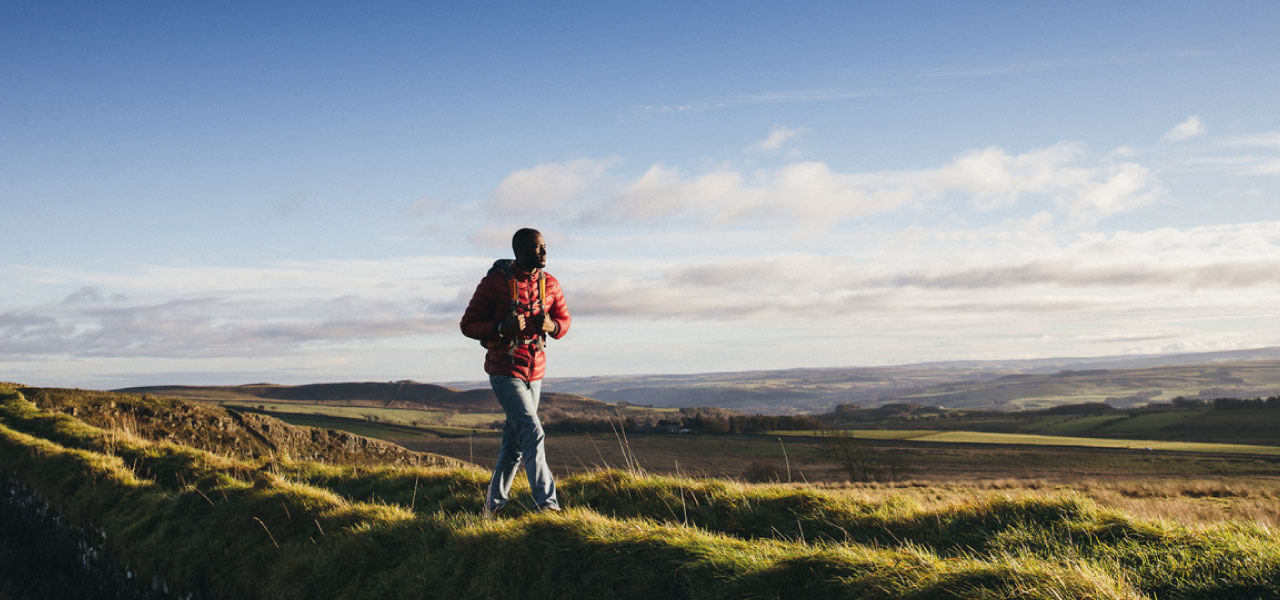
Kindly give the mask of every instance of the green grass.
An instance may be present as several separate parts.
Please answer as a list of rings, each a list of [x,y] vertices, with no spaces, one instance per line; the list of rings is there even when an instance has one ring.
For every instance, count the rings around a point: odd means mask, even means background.
[[[839,430],[840,434],[862,439],[903,440],[918,442],[989,444],[1008,445],[1044,445],[1098,448],[1121,448],[1206,453],[1245,454],[1263,456],[1280,456],[1280,446],[1186,442],[1058,436],[971,431],[902,430]],[[830,435],[828,431],[771,431],[768,435],[785,436],[818,437]]]
[[[328,416],[318,416],[307,414],[265,413],[292,425],[344,431],[358,435],[386,441],[394,441],[418,437],[422,435],[422,430],[399,426],[384,425]]]
[[[1050,498],[1011,497],[926,509],[906,500],[872,502],[818,490],[604,471],[567,478],[560,482],[566,513],[538,515],[518,506],[497,520],[484,520],[479,510],[487,473],[472,469],[344,466],[285,460],[235,460],[173,444],[157,443],[89,426],[70,416],[42,411],[13,391],[0,391],[0,470],[33,489],[76,528],[102,533],[94,541],[144,582],[161,581],[179,596],[192,591],[205,598],[429,598],[557,597],[586,598],[1116,598],[1280,598],[1280,547],[1269,531],[1239,523],[1199,530],[1132,518],[1072,495]]]
[[[886,419],[876,423],[875,427],[888,428],[950,430],[1032,434],[1079,437],[1117,438],[1272,446],[1280,444],[1280,410],[1265,408],[1222,410],[1208,408],[1146,409],[1139,408],[1096,414],[1076,415],[1011,413],[975,416],[956,414],[948,418],[933,418],[925,420]],[[856,423],[844,423],[849,427]]]

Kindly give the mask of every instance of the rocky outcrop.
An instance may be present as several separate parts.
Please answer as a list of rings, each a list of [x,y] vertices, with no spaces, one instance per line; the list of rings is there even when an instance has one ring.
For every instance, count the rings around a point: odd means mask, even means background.
[[[28,388],[23,390],[24,395],[42,409],[62,412],[95,426],[125,432],[156,441],[169,441],[236,458],[286,457],[340,464],[374,464],[420,466],[464,466],[464,462],[435,454],[416,452],[391,443],[339,431],[291,425],[273,417],[254,413],[231,410],[215,404],[158,396],[50,388]]]

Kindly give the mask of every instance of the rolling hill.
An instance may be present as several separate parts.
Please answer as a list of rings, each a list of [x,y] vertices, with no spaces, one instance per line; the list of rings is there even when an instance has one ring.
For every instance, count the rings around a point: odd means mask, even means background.
[[[678,375],[628,376],[549,379],[545,388],[615,402],[662,407],[713,406],[743,411],[777,414],[827,412],[844,403],[870,407],[903,402],[960,408],[1010,410],[1045,408],[1058,405],[1106,401],[1121,407],[1169,400],[1178,395],[1195,398],[1267,396],[1280,393],[1280,348],[1263,348],[1254,350],[1174,355],[1130,356],[999,361],[965,361],[882,367],[793,369]]]
[[[1041,409],[1070,404],[1104,402],[1117,408],[1170,401],[1177,397],[1208,399],[1223,397],[1263,397],[1280,392],[1280,361],[1258,361],[1254,362],[1230,362],[1142,368],[1062,370],[1051,374],[1015,374],[982,381],[938,385],[898,395],[892,400],[955,408],[998,409]]]
[[[363,382],[321,383],[291,386],[262,383],[233,386],[184,386],[178,385],[137,387],[114,390],[121,393],[158,395],[213,402],[249,402],[265,400],[314,404],[332,404],[389,408],[435,410],[469,413],[498,413],[502,410],[491,390],[487,387],[467,390],[459,390],[444,386],[408,381],[391,382]],[[571,414],[612,414],[612,404],[569,393],[544,392],[540,404],[541,408]]]

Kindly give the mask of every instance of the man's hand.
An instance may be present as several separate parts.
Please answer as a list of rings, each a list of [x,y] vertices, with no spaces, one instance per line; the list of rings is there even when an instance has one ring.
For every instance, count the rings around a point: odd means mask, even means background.
[[[526,317],[521,314],[510,314],[503,322],[501,326],[501,331],[503,335],[510,336],[516,336],[525,329],[527,324]]]
[[[543,332],[549,333],[554,332],[556,328],[556,324],[554,320],[548,317],[546,313],[534,316],[536,326]]]

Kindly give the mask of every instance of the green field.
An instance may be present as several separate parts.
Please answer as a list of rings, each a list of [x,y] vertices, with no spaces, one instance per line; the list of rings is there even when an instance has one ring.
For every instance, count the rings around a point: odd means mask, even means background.
[[[942,443],[1049,446],[1060,446],[1189,452],[1270,456],[1280,456],[1280,446],[1186,442],[1058,436],[971,431],[906,430],[841,430],[837,434],[863,439]],[[768,434],[779,436],[820,437],[833,435],[827,431],[775,431]]]

